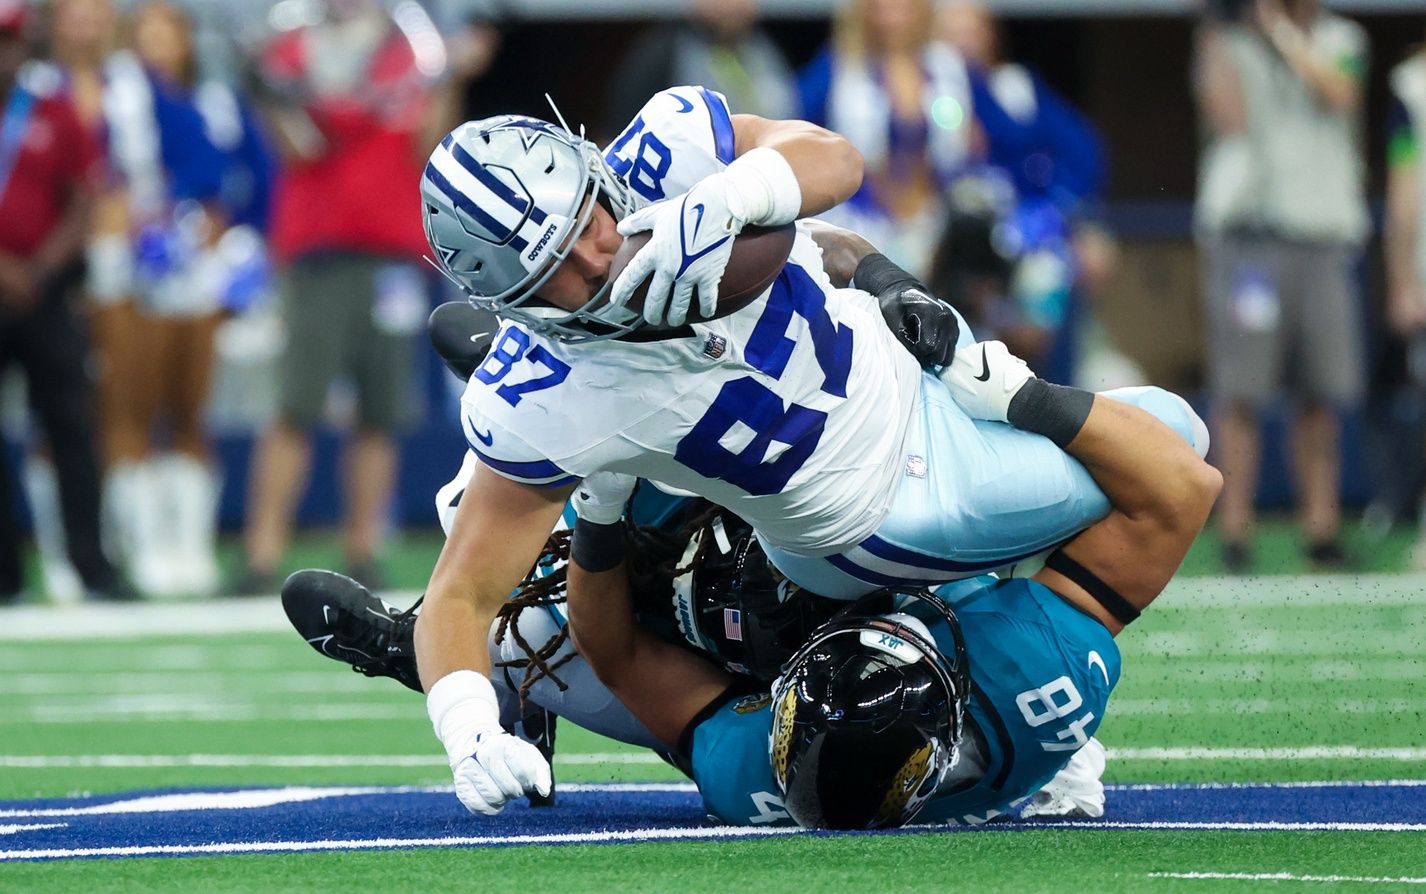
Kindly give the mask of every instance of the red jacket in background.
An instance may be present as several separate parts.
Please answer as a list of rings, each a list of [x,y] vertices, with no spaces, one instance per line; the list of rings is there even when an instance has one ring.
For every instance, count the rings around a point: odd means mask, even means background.
[[[93,189],[100,177],[100,156],[94,138],[82,125],[72,104],[62,92],[32,84],[28,87],[36,96],[10,177],[0,198],[0,251],[28,258],[38,251],[62,219],[75,189]]]
[[[416,143],[431,100],[430,87],[411,75],[415,61],[406,42],[395,34],[375,53],[359,96],[309,98],[304,108],[327,142],[327,153],[312,161],[286,160],[277,181],[271,241],[279,262],[288,263],[304,255],[325,250],[340,250],[418,259],[429,251],[421,225],[419,189],[422,147]],[[264,66],[270,76],[299,83],[305,79],[307,45],[300,31],[277,40],[265,55]]]

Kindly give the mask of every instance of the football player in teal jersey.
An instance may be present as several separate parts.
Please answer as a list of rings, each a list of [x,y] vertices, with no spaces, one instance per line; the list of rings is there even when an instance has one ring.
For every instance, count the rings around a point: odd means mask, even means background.
[[[570,628],[580,652],[601,679],[653,736],[680,758],[697,784],[711,816],[734,825],[792,821],[816,827],[875,828],[902,825],[913,818],[981,822],[1011,808],[1049,782],[1096,731],[1121,668],[1114,638],[1166,586],[1207,517],[1222,481],[1194,448],[1197,432],[1176,431],[1130,403],[1042,383],[995,342],[958,351],[952,378],[956,398],[973,417],[1005,416],[1005,404],[1021,401],[1010,417],[1058,442],[1089,470],[1114,507],[1108,516],[1051,554],[1044,568],[1028,579],[960,581],[938,591],[883,591],[860,600],[818,629],[787,665],[770,693],[748,693],[725,668],[657,637],[633,620],[619,520],[631,482],[611,476],[590,477],[578,488],[568,585]]]

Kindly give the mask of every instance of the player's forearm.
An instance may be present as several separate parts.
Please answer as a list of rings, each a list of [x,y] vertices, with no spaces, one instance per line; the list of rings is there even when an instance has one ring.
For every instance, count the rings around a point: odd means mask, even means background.
[[[1112,399],[1096,396],[1086,422],[1069,446],[1069,452],[1082,462],[1111,501],[1111,512],[1061,548],[1059,557],[1036,574],[1036,578],[1100,620],[1114,634],[1160,594],[1182,562],[1205,522],[1222,483],[1220,474],[1201,460],[1185,441],[1148,413]]]
[[[636,624],[629,594],[626,570],[622,561],[612,569],[600,572],[590,572],[572,560],[568,567],[567,606],[569,617],[569,630],[577,649],[602,681],[612,687],[623,676],[636,651]]]
[[[1116,510],[1130,520],[1187,536],[1190,543],[1200,530],[1222,484],[1219,473],[1202,460],[1184,439],[1144,410],[1097,394],[1083,426],[1065,450],[1084,465]]]
[[[636,622],[623,555],[624,541],[620,525],[599,525],[580,520],[576,525],[568,569],[567,604],[570,632],[577,649],[600,679],[653,735],[671,747],[676,747],[687,725],[705,706],[727,688],[731,680],[721,669],[687,651],[666,645]]]
[[[822,252],[824,269],[835,287],[844,289],[850,285],[858,265],[865,257],[876,252],[875,247],[868,241],[854,232],[814,219],[801,222]]]
[[[757,148],[773,149],[785,158],[797,179],[801,192],[801,207],[797,217],[808,217],[824,213],[852,196],[861,186],[864,170],[863,157],[847,139],[831,131],[803,121],[772,121],[744,115],[734,117],[735,153],[740,157]]]
[[[423,687],[427,692],[440,679],[458,670],[472,670],[489,677],[491,667],[487,644],[487,633],[498,609],[492,610],[484,609],[473,600],[452,596],[440,597],[434,589],[428,591],[415,625],[414,640],[418,669]]]

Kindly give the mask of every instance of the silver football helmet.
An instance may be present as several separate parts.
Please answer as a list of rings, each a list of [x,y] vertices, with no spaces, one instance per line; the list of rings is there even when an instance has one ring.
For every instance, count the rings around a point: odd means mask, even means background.
[[[599,201],[619,220],[635,209],[635,199],[607,165],[598,146],[554,124],[528,117],[505,115],[464,123],[446,136],[431,155],[421,181],[423,223],[428,241],[442,270],[465,291],[474,304],[539,332],[569,343],[622,336],[640,325],[640,314],[607,304],[608,282],[576,311],[565,311],[539,299],[538,294],[586,228]]]

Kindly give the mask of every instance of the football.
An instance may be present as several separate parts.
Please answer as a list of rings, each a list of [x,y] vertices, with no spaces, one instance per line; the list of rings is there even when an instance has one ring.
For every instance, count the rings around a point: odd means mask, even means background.
[[[720,284],[716,313],[711,317],[701,316],[696,290],[691,302],[688,322],[700,322],[725,316],[746,307],[767,289],[778,276],[790,255],[795,238],[795,225],[790,223],[774,227],[748,226],[735,238],[731,255]],[[651,232],[642,232],[626,238],[613,260],[609,274],[611,280],[617,277],[637,253],[651,238]],[[641,312],[651,276],[639,285],[627,307]]]

